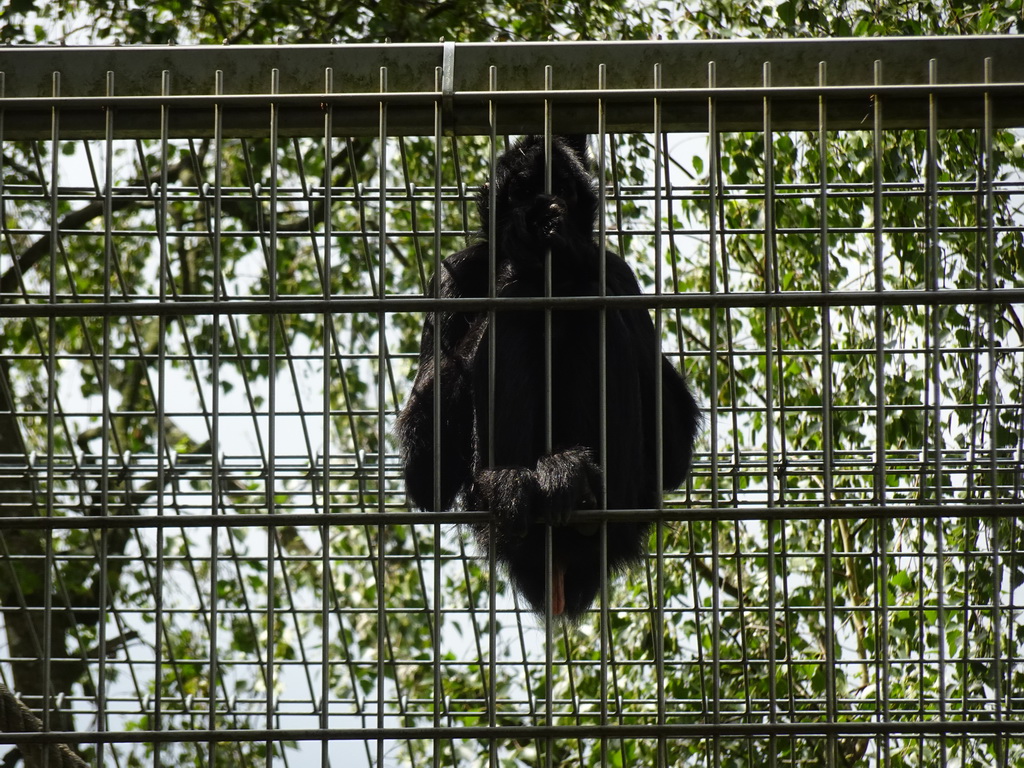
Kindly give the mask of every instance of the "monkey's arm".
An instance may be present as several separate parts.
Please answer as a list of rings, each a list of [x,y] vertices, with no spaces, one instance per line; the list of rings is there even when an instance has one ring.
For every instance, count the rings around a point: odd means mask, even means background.
[[[676,488],[683,483],[690,468],[694,441],[700,426],[701,418],[698,406],[683,377],[666,357],[662,356],[661,361],[662,385],[663,489],[668,490]]]
[[[649,313],[643,309],[626,313],[634,346],[640,353],[640,359],[645,371],[641,379],[643,383],[644,421],[652,439],[656,404],[655,376],[661,376],[662,465],[663,469],[662,486],[664,490],[674,489],[684,481],[689,469],[694,441],[701,422],[699,409],[684,378],[665,356],[658,353],[658,340],[655,327]],[[609,292],[621,295],[640,295],[641,291],[632,270],[620,257],[609,254],[608,265]]]
[[[426,315],[421,341],[418,370],[408,402],[398,417],[396,429],[401,445],[404,463],[407,495],[412,506],[429,510],[445,510],[452,506],[458,494],[471,478],[474,449],[471,363],[482,332],[481,317],[474,313],[440,311]],[[471,295],[475,259],[472,251],[457,254],[444,262],[439,282],[441,298]],[[440,423],[435,425],[435,400],[440,397]],[[440,456],[435,455],[435,429],[439,434]],[[439,353],[435,354],[435,333],[439,336]]]

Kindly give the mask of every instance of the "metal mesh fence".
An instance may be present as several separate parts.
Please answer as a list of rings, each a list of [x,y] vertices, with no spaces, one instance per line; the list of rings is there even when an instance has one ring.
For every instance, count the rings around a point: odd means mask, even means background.
[[[264,49],[6,49],[0,59],[0,350],[0,738],[29,765],[402,765],[430,761],[434,765],[1024,765],[1024,458],[1023,42],[980,39],[675,44],[351,46]],[[393,423],[410,390],[423,318],[448,307],[501,312],[501,299],[430,299],[431,274],[477,230],[476,191],[516,133],[586,132],[600,188],[599,236],[634,267],[667,358],[686,374],[706,417],[689,478],[657,508],[634,513],[656,522],[642,566],[614,580],[578,626],[546,622],[526,605],[464,526],[490,520],[482,510],[416,511],[407,506]],[[615,298],[561,298],[519,304],[617,307]],[[81,756],[39,750],[60,743]]]

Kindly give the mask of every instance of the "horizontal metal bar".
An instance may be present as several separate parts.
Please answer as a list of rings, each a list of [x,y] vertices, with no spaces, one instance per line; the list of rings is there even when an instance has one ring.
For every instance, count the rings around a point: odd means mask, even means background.
[[[327,525],[359,525],[459,524],[485,523],[493,518],[487,511],[464,511],[426,512],[401,509],[389,512],[247,514],[197,515],[133,515],[73,517],[59,516],[25,516],[0,518],[0,529],[86,530],[136,528],[157,529],[180,528],[260,528],[278,526],[317,527]],[[573,520],[593,522],[604,520],[657,522],[852,519],[938,518],[949,519],[967,519],[1024,516],[1024,503],[996,501],[974,504],[930,504],[854,505],[832,506],[811,503],[803,507],[727,507],[679,509],[576,510]]]
[[[929,93],[941,94],[937,116],[941,125],[968,127],[982,124],[981,98],[987,89],[993,98],[992,116],[997,125],[1024,125],[1024,103],[1015,84],[1024,83],[1024,38],[1013,36],[817,40],[456,44],[450,82],[452,131],[462,134],[488,133],[491,104],[495,104],[498,133],[538,132],[544,127],[543,95],[554,98],[554,131],[593,132],[597,126],[599,100],[607,107],[605,126],[610,131],[651,130],[654,98],[660,99],[662,130],[707,130],[709,97],[720,100],[715,117],[720,131],[763,128],[764,70],[771,68],[771,97],[789,100],[786,109],[774,112],[773,123],[778,130],[818,127],[819,95],[827,98],[827,119],[832,128],[860,128],[872,113],[870,98],[876,93],[875,62],[881,62],[883,88],[909,88],[885,101],[885,127],[927,126]],[[292,105],[280,118],[279,135],[321,135],[324,126],[323,105],[337,105],[332,122],[339,135],[377,135],[381,69],[387,69],[389,133],[430,135],[434,129],[437,76],[445,58],[443,43],[393,45],[8,47],[0,49],[0,69],[5,75],[4,138],[48,138],[53,128],[52,96],[75,100],[63,107],[59,133],[66,138],[103,137],[108,75],[113,72],[118,114],[113,127],[117,137],[159,137],[162,105],[175,105],[168,116],[171,135],[211,136],[217,119],[210,105],[217,72],[223,75],[221,125],[226,135],[266,135],[272,76],[280,80],[275,103]],[[165,73],[170,73],[172,100],[160,99]],[[555,91],[545,92],[544,67],[552,67]],[[825,64],[829,88],[819,91],[819,63]],[[714,62],[717,90],[708,90],[708,69]],[[606,90],[598,90],[600,65],[607,66]],[[929,61],[937,62],[938,83],[929,83]],[[324,98],[328,73],[332,73],[335,96]],[[662,90],[653,91],[655,68],[660,65]],[[491,66],[496,70],[497,90],[491,91],[488,79]],[[985,61],[990,61],[993,83],[985,84]]]
[[[678,101],[704,102],[711,98],[722,102],[770,99],[780,101],[828,98],[869,100],[875,97],[908,98],[981,96],[987,94],[996,98],[1019,97],[1024,91],[1024,82],[986,84],[788,86],[755,86],[732,88],[715,87],[606,89],[602,90],[535,89],[507,91],[473,91],[456,94],[455,100],[466,104],[492,102],[498,107],[524,101],[548,100],[558,104],[596,104],[600,101],[610,104],[641,99],[658,99],[668,104]],[[307,93],[285,94],[237,95],[225,94],[106,96],[79,97],[72,96],[8,97],[1,102],[5,112],[59,109],[63,111],[82,110],[184,108],[203,108],[211,110],[216,106],[228,108],[281,106],[286,107],[314,106],[322,111],[330,107],[376,106],[435,106],[444,95],[441,91],[419,92],[355,93],[339,94],[317,91]]]
[[[859,128],[871,112],[874,98],[887,100],[883,128],[925,126],[929,96],[942,98],[937,127],[980,127],[979,112],[986,94],[1002,106],[996,111],[996,127],[1024,125],[1024,109],[1019,109],[1024,83],[935,85],[758,87],[661,89],[473,91],[452,95],[453,113],[460,107],[462,124],[472,126],[468,133],[485,133],[482,116],[490,103],[520,117],[515,125],[505,125],[501,132],[527,133],[540,130],[526,117],[546,100],[556,110],[596,114],[602,103],[613,116],[620,107],[619,120],[610,120],[611,130],[650,130],[650,103],[657,98],[667,119],[663,129],[681,131],[704,131],[708,123],[709,100],[715,99],[720,131],[754,129],[762,118],[765,98],[787,105],[774,122],[779,129],[811,129],[819,114],[818,99],[827,99],[826,121],[837,128]],[[229,136],[238,133],[236,126],[253,125],[241,135],[264,135],[271,105],[288,109],[280,117],[282,135],[307,136],[322,128],[324,113],[331,108],[341,110],[333,116],[340,133],[358,133],[359,125],[346,122],[361,113],[368,119],[386,103],[394,135],[420,134],[418,119],[426,118],[444,98],[440,92],[326,94],[318,92],[286,95],[33,97],[4,99],[6,138],[44,138],[43,129],[50,130],[54,110],[60,110],[65,138],[98,138],[108,110],[114,110],[114,135],[118,138],[156,137],[153,127],[164,107],[169,110],[170,137],[212,135],[219,107]],[[588,133],[596,130],[582,115]]]
[[[1024,302],[1024,288],[998,289],[891,290],[881,291],[795,291],[764,293],[725,293],[649,294],[626,296],[575,296],[476,298],[437,298],[399,294],[382,298],[367,296],[321,298],[299,297],[270,299],[180,300],[172,302],[144,301],[104,302],[85,296],[67,297],[68,303],[10,303],[12,295],[0,296],[0,317],[155,317],[370,313],[446,311],[481,311],[489,309],[508,311],[543,308],[584,310],[605,308],[704,309],[791,307],[1007,305]]]
[[[932,720],[912,722],[825,722],[703,723],[636,725],[513,725],[505,723],[494,728],[483,726],[413,726],[306,729],[273,728],[197,730],[21,733],[12,732],[0,733],[0,744],[73,743],[95,744],[99,743],[248,742],[260,740],[287,741],[345,741],[453,739],[478,740],[492,738],[534,740],[547,738],[564,739],[652,739],[656,738],[685,739],[714,737],[753,738],[769,737],[882,736],[952,737],[957,736],[1012,736],[1024,734],[1024,720]]]

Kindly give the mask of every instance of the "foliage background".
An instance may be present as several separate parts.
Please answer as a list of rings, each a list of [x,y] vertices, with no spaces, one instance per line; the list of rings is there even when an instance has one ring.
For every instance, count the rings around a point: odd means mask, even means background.
[[[497,724],[542,723],[550,690],[555,724],[659,723],[659,695],[677,724],[1020,719],[1024,639],[1019,620],[1024,567],[1019,517],[819,518],[801,513],[790,519],[682,523],[660,527],[652,545],[664,564],[616,586],[604,636],[595,620],[553,637],[551,680],[544,671],[544,633],[528,615],[500,614],[502,627],[488,627],[487,565],[469,555],[458,532],[432,525],[350,526],[198,529],[0,529],[5,680],[34,706],[51,701],[48,723],[57,730],[289,727],[324,693],[341,704],[327,724],[487,725],[486,696],[505,703]],[[244,457],[267,457],[268,408],[330,411],[282,420],[275,439],[300,456],[318,456],[322,434],[357,472],[328,498],[336,514],[401,504],[401,487],[379,471],[378,451],[393,452],[387,424],[407,389],[421,318],[354,314],[332,318],[300,315],[213,320],[5,319],[0,347],[0,452],[10,466],[34,466],[39,456],[78,457],[85,470],[74,486],[40,490],[14,471],[0,475],[3,516],[43,515],[45,499],[64,515],[140,515],[165,506],[181,512],[323,512],[304,463],[283,452],[268,468]],[[1020,499],[1023,434],[1020,306],[887,307],[666,312],[666,348],[678,356],[713,417],[692,482],[667,502],[679,510],[719,503],[787,508],[880,503],[876,452],[883,451],[887,504]],[[477,223],[466,197],[409,200],[388,210],[387,274],[376,242],[363,236],[384,216],[371,200],[339,201],[329,214],[301,200],[278,200],[276,247],[263,238],[270,212],[248,193],[225,197],[217,224],[208,200],[184,194],[165,209],[173,251],[159,255],[143,232],[163,226],[151,203],[128,200],[107,211],[97,183],[56,202],[16,190],[46,188],[50,146],[7,141],[3,143],[4,229],[0,268],[5,294],[131,295],[310,295],[324,291],[314,237],[328,218],[342,237],[329,276],[332,294],[355,295],[425,290],[434,258],[432,239],[414,236],[442,221],[441,256],[454,252]],[[763,197],[766,149],[762,133],[722,134],[720,181],[738,191],[720,211],[718,291],[794,290],[947,287],[1021,287],[1020,195],[1000,194],[989,211],[978,189],[986,171],[1014,190],[1024,159],[1019,133],[999,130],[988,158],[980,132],[940,132],[935,181],[953,192],[932,203],[919,190],[931,171],[926,131],[885,132],[880,175],[909,192],[886,199],[884,264],[874,270],[869,195],[835,195],[828,198],[829,260],[822,265],[821,212],[813,193],[825,158],[829,185],[852,190],[871,186],[878,168],[870,131],[776,135],[771,147],[773,183],[794,193],[775,208],[777,241],[765,243]],[[257,43],[765,37],[1020,33],[1020,7],[1002,3],[691,2],[687,3],[251,2],[14,2],[4,7],[0,39],[8,43]],[[1024,760],[1020,738],[817,737],[786,738],[409,740],[366,745],[365,762],[479,764],[581,764],[755,764],[1015,765]],[[269,177],[273,157],[282,183],[300,187],[322,179],[330,155],[336,187],[374,186],[379,145],[353,138],[325,150],[321,142],[235,142],[218,158],[210,141],[173,144],[167,158],[147,142],[119,144],[113,163],[126,181],[198,190],[220,165],[225,186],[248,192]],[[228,743],[82,747],[99,764],[244,765],[309,758],[309,745],[245,739]],[[464,138],[439,148],[428,138],[389,144],[394,183],[429,188],[438,149],[445,183],[459,189],[485,177],[486,143]],[[675,201],[661,224],[672,232],[660,289],[686,293],[710,290],[709,240],[684,235],[707,228],[708,212],[697,198]],[[652,206],[620,197],[606,212],[618,231],[612,242],[654,290]],[[162,445],[196,469],[173,479],[153,468],[129,479],[99,471],[98,456],[153,455]],[[651,136],[611,137],[617,185],[651,183]],[[712,167],[707,146],[670,136],[673,180],[707,186]],[[45,254],[53,215],[76,226],[62,241],[61,268],[51,275]],[[58,148],[95,179],[103,179],[102,158],[81,141]],[[158,407],[168,386],[190,390],[178,411]],[[800,473],[801,457],[830,455],[832,469]],[[880,327],[888,350],[881,373],[872,361]],[[923,248],[919,231],[932,221],[944,236]],[[97,258],[110,228],[118,230],[116,253]],[[50,351],[62,360],[56,382],[45,374]],[[664,690],[650,691],[654,664],[664,671]],[[379,696],[391,701],[387,717],[372,716]],[[326,347],[338,370],[316,366]],[[217,268],[209,233],[221,229]],[[742,471],[759,454],[761,471]],[[498,584],[500,607],[513,605]]]

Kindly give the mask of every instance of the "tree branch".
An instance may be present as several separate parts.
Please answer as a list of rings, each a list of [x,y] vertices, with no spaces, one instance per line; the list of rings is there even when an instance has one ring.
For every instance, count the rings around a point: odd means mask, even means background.
[[[43,744],[33,743],[21,743],[17,745],[21,753],[27,768],[39,768],[44,765],[50,768],[88,768],[88,764],[66,744],[54,743]],[[30,709],[18,699],[6,685],[0,682],[0,730],[7,732],[42,732],[42,721],[32,713]]]
[[[52,232],[42,236],[17,257],[13,266],[0,276],[0,293],[14,293],[19,290],[23,276],[32,269],[48,254],[53,246]],[[67,230],[81,229],[88,222],[104,215],[106,200],[101,197],[64,216],[57,225],[57,235]],[[123,210],[139,203],[135,196],[131,197],[114,195],[111,199],[112,211]],[[159,183],[163,176],[157,172],[145,180],[136,181],[135,184],[144,185],[148,188],[154,183]],[[167,181],[176,180],[184,168],[179,164],[167,169]]]

